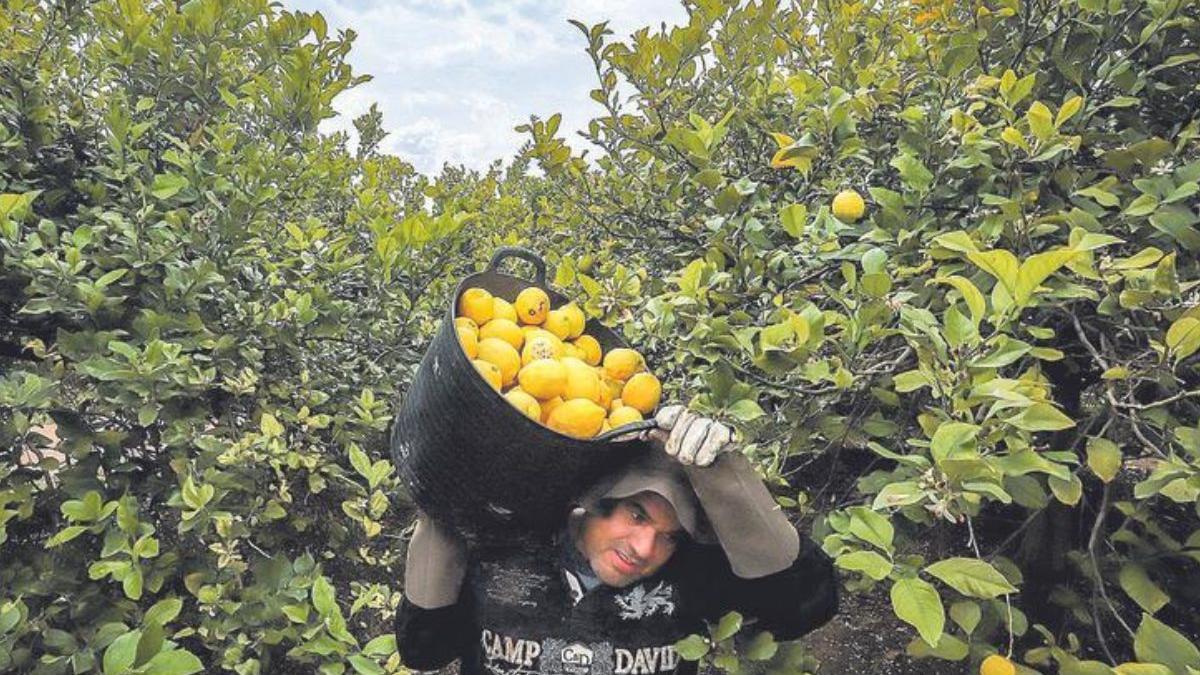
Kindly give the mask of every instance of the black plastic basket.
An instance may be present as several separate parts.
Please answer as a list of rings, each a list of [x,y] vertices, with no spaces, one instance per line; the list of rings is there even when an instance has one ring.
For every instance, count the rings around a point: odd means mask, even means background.
[[[448,305],[444,318],[400,404],[391,434],[391,454],[416,504],[437,521],[454,528],[470,540],[479,542],[525,534],[548,533],[562,525],[568,503],[602,475],[646,450],[645,442],[608,440],[633,430],[653,427],[651,419],[588,439],[579,439],[556,432],[522,414],[481,377],[460,345],[454,321],[459,298],[468,288],[479,287],[512,303],[522,289],[534,285],[545,290],[556,308],[568,299],[546,286],[544,261],[530,250],[508,247],[497,250],[486,270],[462,279]],[[531,261],[537,272],[533,282],[496,271],[501,262],[511,256]],[[585,331],[596,338],[604,351],[627,346],[616,333],[590,319]]]

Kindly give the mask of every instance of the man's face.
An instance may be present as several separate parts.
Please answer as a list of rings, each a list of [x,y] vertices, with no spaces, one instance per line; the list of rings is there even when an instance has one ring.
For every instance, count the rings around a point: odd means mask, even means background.
[[[620,500],[608,516],[590,514],[585,520],[576,544],[602,582],[610,586],[624,587],[653,574],[668,561],[684,534],[674,509],[668,500],[653,492],[643,492],[636,495]]]

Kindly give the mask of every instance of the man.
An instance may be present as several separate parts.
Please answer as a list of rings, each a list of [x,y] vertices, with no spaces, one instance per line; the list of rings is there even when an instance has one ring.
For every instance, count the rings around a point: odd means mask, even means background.
[[[747,460],[735,449],[730,428],[677,406],[667,406],[655,417],[659,427],[636,437],[649,441],[650,451],[631,466],[593,487],[566,518],[562,534],[545,546],[479,548],[468,552],[461,539],[421,514],[408,551],[404,596],[396,621],[397,647],[406,666],[419,670],[437,669],[460,657],[464,674],[537,673],[549,675],[649,675],[662,672],[695,673],[696,664],[682,660],[672,645],[692,633],[706,634],[705,625],[734,610],[757,622],[755,630],[770,630],[778,640],[794,639],[825,623],[837,612],[837,586],[830,559],[788,522]]]

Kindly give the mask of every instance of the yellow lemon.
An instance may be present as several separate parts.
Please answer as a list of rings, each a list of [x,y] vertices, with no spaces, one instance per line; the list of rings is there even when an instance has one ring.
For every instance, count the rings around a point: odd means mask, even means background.
[[[455,325],[457,330],[469,330],[478,333],[480,327],[474,321],[469,318],[460,316],[455,318]]]
[[[612,430],[612,428],[607,418],[603,423],[600,430],[599,430],[598,434],[602,434]]]
[[[610,423],[614,428],[635,422],[642,421],[643,417],[639,410],[627,405],[624,405],[614,410],[609,414],[608,419]]]
[[[497,391],[501,390],[502,376],[500,369],[493,363],[479,359],[474,359],[472,363],[476,369],[487,382]]]
[[[565,340],[569,337],[571,328],[570,320],[565,312],[558,309],[548,311],[542,327],[552,333],[561,340]]]
[[[560,311],[566,315],[568,319],[570,327],[568,337],[572,339],[580,337],[585,329],[586,323],[586,316],[580,307],[573,302],[561,307]]]
[[[550,308],[550,301],[546,292],[539,288],[530,286],[521,291],[513,304],[521,323],[529,325],[541,325],[545,320]]]
[[[644,369],[644,362],[642,357],[637,351],[627,348],[614,348],[604,355],[603,364],[606,373],[612,378],[623,381],[627,380],[634,374]]]
[[[542,416],[541,422],[546,425],[552,412],[564,403],[563,398],[559,396],[544,401],[540,401]]]
[[[851,223],[860,219],[863,215],[865,211],[865,202],[858,192],[851,190],[845,190],[838,193],[834,198],[832,202],[832,211],[835,217],[844,222]]]
[[[1015,675],[1016,671],[1014,664],[1007,658],[998,654],[992,654],[983,660],[980,667],[980,675]]]
[[[525,339],[525,335],[515,322],[502,318],[495,318],[482,326],[479,331],[479,339],[498,338],[510,344],[516,349],[521,349]]]
[[[583,398],[596,403],[600,402],[600,389],[602,385],[599,377],[595,371],[581,360],[570,357],[563,357],[558,361],[566,368],[567,382],[562,396],[567,399]]]
[[[598,381],[600,382],[600,386],[598,387],[599,395],[597,403],[609,411],[613,399],[611,389],[604,383],[602,378],[597,373]]]
[[[610,413],[624,406],[623,400],[619,398],[613,398],[609,407]]]
[[[601,363],[602,351],[598,340],[590,335],[580,335],[571,343],[581,350],[584,355],[580,358],[586,363],[593,366],[597,366]]]
[[[520,356],[512,345],[498,338],[486,338],[480,340],[478,346],[478,359],[494,363],[500,370],[502,376],[501,385],[506,386],[513,382],[517,375],[521,363]]]
[[[521,354],[523,364],[527,365],[537,359],[557,359],[565,355],[564,344],[550,333],[541,332],[537,334],[527,334],[526,341]]]
[[[567,385],[567,368],[557,360],[548,358],[541,358],[533,361],[521,368],[518,374],[518,380],[523,390],[538,399],[547,400],[563,394]]]
[[[532,420],[540,422],[541,414],[541,410],[540,405],[534,397],[525,392],[518,389],[515,389],[505,394],[505,398],[515,407]]]
[[[620,400],[624,386],[624,382],[611,377],[602,369],[600,369],[602,382],[610,391],[610,398],[614,400]]]
[[[621,397],[626,406],[630,406],[645,414],[652,412],[658,405],[661,395],[661,384],[653,374],[646,372],[633,374],[625,384],[622,390]]]
[[[459,342],[467,356],[472,359],[476,358],[478,354],[478,336],[476,332],[471,330],[461,330],[457,330]]]
[[[517,314],[514,306],[503,298],[493,296],[493,319],[498,318],[503,318],[512,321],[515,325],[518,321]]]
[[[492,319],[494,310],[493,297],[487,290],[480,288],[470,288],[463,293],[459,300],[458,312],[460,316],[465,316],[480,326]]]
[[[565,401],[551,412],[547,421],[547,426],[561,433],[580,438],[589,438],[595,436],[601,428],[606,418],[604,409],[591,400],[580,398],[574,398]]]
[[[584,358],[586,356],[582,349],[570,342],[564,342],[563,345],[564,351],[563,356],[574,358],[586,362]]]

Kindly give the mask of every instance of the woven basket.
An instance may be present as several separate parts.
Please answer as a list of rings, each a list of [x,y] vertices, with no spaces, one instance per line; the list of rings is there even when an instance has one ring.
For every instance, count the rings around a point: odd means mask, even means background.
[[[447,306],[443,320],[399,406],[391,435],[391,454],[416,504],[434,519],[453,528],[473,543],[504,539],[525,534],[547,534],[562,526],[570,502],[599,477],[647,450],[644,441],[611,442],[611,437],[654,426],[652,419],[589,439],[578,439],[556,432],[525,416],[481,378],[460,344],[454,322],[459,297],[469,288],[479,287],[512,303],[523,288],[535,285],[546,291],[554,308],[568,301],[546,285],[544,261],[531,251],[512,247],[497,250],[486,271],[463,278]],[[500,263],[511,256],[533,263],[537,276],[533,282],[496,271]],[[627,346],[613,331],[589,319],[585,331],[596,338],[604,351]]]

